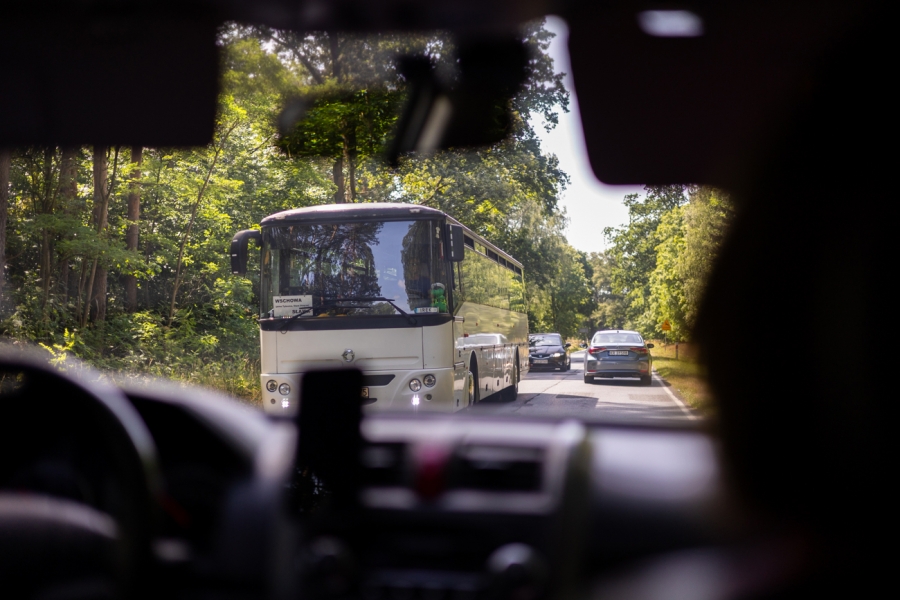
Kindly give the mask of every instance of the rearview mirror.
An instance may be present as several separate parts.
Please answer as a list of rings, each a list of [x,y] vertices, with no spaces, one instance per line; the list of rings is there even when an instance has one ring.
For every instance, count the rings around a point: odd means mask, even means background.
[[[586,349],[588,345],[586,343],[582,342],[581,344],[580,342],[580,347],[584,349],[585,347]]]
[[[257,230],[244,230],[237,233],[232,240],[230,252],[232,273],[238,275],[246,275],[248,257],[248,244],[251,239],[255,240],[259,245],[261,242],[261,232]]]
[[[571,347],[571,343],[568,343],[568,342],[564,344],[564,347],[567,348]]]
[[[651,349],[655,347],[653,343],[648,343],[646,345],[648,349]]]

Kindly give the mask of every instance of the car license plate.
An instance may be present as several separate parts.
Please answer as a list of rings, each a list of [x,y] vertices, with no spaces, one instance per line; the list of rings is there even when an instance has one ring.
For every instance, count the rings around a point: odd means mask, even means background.
[[[627,356],[629,355],[629,351],[625,350],[613,350],[609,351],[609,356]]]
[[[364,386],[361,390],[361,397],[365,399],[369,398],[369,388]]]
[[[533,362],[536,364],[548,364],[549,361],[545,359],[535,359]]]

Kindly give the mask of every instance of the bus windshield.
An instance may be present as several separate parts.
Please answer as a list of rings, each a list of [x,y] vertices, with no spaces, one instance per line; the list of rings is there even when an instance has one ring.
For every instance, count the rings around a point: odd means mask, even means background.
[[[302,223],[264,228],[261,285],[261,318],[296,318],[330,316],[365,316],[436,313],[449,313],[447,293],[449,289],[441,239],[442,222],[417,220],[337,223]]]

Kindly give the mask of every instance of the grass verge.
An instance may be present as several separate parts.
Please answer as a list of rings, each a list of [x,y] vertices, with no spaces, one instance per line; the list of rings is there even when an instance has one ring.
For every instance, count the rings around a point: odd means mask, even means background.
[[[655,346],[651,351],[653,358],[653,365],[659,375],[671,385],[673,390],[688,406],[702,414],[709,414],[712,409],[712,398],[706,382],[705,371],[702,365],[696,361],[696,350],[691,344],[679,344],[678,351],[678,356],[676,360],[676,346],[671,343],[666,346],[662,341],[654,341]]]

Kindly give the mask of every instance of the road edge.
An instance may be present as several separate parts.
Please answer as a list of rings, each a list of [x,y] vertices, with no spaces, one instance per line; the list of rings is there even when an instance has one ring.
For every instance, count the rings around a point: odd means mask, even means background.
[[[658,379],[663,384],[663,388],[676,405],[684,412],[688,419],[692,420],[696,420],[700,418],[687,404],[672,391],[671,384],[660,375],[656,369],[652,369],[652,376]]]

